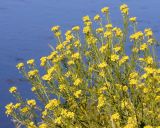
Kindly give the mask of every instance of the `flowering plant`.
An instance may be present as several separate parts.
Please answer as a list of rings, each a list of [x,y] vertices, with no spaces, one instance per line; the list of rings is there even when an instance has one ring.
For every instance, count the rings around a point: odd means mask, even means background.
[[[76,26],[69,30],[65,34],[65,38],[63,37],[59,26],[55,26],[51,29],[53,32],[57,40],[57,44],[56,48],[51,47],[52,51],[50,55],[42,57],[40,65],[43,67],[45,73],[41,75],[33,59],[27,61],[27,68],[24,63],[17,64],[18,70],[23,74],[25,78],[29,80],[32,86],[31,90],[36,95],[36,99],[32,99],[26,100],[22,98],[16,87],[11,87],[9,91],[15,96],[17,103],[9,103],[6,107],[6,114],[12,117],[16,127],[24,126],[28,128],[144,128],[160,128],[160,71],[159,64],[155,52],[155,47],[157,42],[151,29],[149,28],[145,29],[144,32],[138,30],[137,25],[136,17],[129,17],[128,5],[124,4],[120,6],[123,19],[123,28],[114,27],[109,16],[109,8],[105,7],[101,11],[106,17],[105,22],[98,13],[94,18],[99,27],[95,29],[89,16],[84,16],[83,19],[84,24],[83,31],[83,38],[80,37],[80,27]],[[132,44],[130,52],[127,54],[128,44]],[[133,35],[129,35],[131,25]]]

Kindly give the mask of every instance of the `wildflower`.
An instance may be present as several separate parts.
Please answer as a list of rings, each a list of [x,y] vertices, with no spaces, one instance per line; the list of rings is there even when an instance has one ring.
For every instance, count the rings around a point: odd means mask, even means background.
[[[96,33],[103,33],[104,29],[103,31],[103,28],[97,28],[96,31]]]
[[[127,85],[123,86],[123,91],[127,92],[128,91],[128,87],[126,86]]]
[[[32,107],[35,107],[36,105],[36,101],[33,99],[29,100],[27,100],[27,104]]]
[[[105,104],[106,98],[102,93],[98,98],[98,104],[97,108],[99,109],[103,107]]]
[[[119,52],[122,48],[119,46],[117,46],[112,49],[116,52]]]
[[[11,93],[16,93],[17,89],[15,86],[14,86],[10,88],[9,91]]]
[[[52,79],[52,78],[51,74],[46,74],[42,76],[42,80],[49,81],[53,80]]]
[[[123,56],[119,61],[119,65],[121,65],[125,63],[129,58],[128,56]]]
[[[81,19],[83,19],[83,22],[89,22],[90,20],[89,16],[87,16],[89,15],[85,16]]]
[[[148,64],[153,64],[153,62],[154,62],[152,57],[150,56],[149,56],[145,58],[145,62]]]
[[[64,47],[65,46],[61,43],[57,45],[56,50],[60,50],[59,51],[63,49]]]
[[[39,70],[35,69],[28,72],[28,77],[31,78],[36,77],[34,76],[38,75],[38,71]]]
[[[104,72],[103,70],[99,72],[99,74],[101,77],[105,77],[105,70]]]
[[[48,125],[46,123],[42,123],[41,126],[40,124],[38,128],[48,128]]]
[[[137,32],[131,35],[130,38],[130,39],[135,41],[136,40],[141,39],[139,38],[143,38],[143,34],[140,30],[139,32]]]
[[[71,55],[73,56],[70,56],[74,59],[80,59],[80,54],[78,52]]]
[[[150,37],[153,36],[153,33],[151,29],[149,28],[145,29],[144,32],[146,37]]]
[[[148,47],[149,46],[145,43],[143,43],[140,47],[141,52],[142,51],[145,51]]]
[[[16,66],[18,70],[20,70],[24,67],[24,63],[18,63]]]
[[[20,112],[25,113],[29,112],[30,108],[29,110],[29,107],[26,106],[24,107],[21,109],[20,108]]]
[[[76,63],[72,60],[71,60],[67,62],[69,64],[67,65],[72,65]]]
[[[106,45],[102,45],[99,49],[100,52],[103,53],[106,51],[107,47]]]
[[[14,109],[14,107],[13,103],[10,103],[5,106],[6,110],[6,112],[5,110],[6,115],[11,115]]]
[[[21,103],[17,103],[14,105],[14,109],[16,109],[20,107],[21,105]]]
[[[53,26],[51,29],[51,31],[55,32],[59,31],[60,27],[61,26]]]
[[[91,31],[90,27],[89,26],[85,26],[83,29],[83,33],[85,34],[89,34]]]
[[[82,90],[79,90],[75,92],[74,95],[77,99],[78,98],[81,96],[82,92]]]
[[[78,26],[74,26],[72,29],[72,31],[79,31],[80,29],[80,27]]]
[[[132,50],[133,53],[138,53],[139,51],[139,49],[135,47],[133,47]]]
[[[31,90],[33,92],[37,90],[36,87],[32,87]]]
[[[28,128],[37,128],[35,124],[33,123],[35,122],[30,122],[27,127]]]
[[[111,61],[115,62],[115,61],[119,60],[119,55],[115,54],[112,54],[111,57]]]
[[[104,33],[104,37],[111,38],[112,38],[112,32],[111,31],[107,31]]]
[[[78,86],[82,83],[82,79],[81,78],[77,78],[74,82],[73,84],[76,86]]]
[[[55,124],[61,125],[59,124],[62,124],[62,117],[58,117],[54,120]]]
[[[128,15],[128,11],[129,9],[127,5],[126,4],[122,4],[120,7],[121,13],[124,14]]]
[[[45,65],[47,61],[47,57],[41,57],[40,62],[41,60],[40,66],[45,66]]]
[[[101,9],[101,12],[104,13],[108,13],[109,11],[109,7],[105,7]]]
[[[60,92],[62,92],[66,90],[66,85],[62,84],[58,86],[60,87],[59,88]]]
[[[99,15],[97,14],[94,18],[95,21],[99,21],[101,19]]]
[[[30,65],[34,65],[35,60],[33,59],[31,59],[27,61],[27,64]]]
[[[136,22],[136,17],[132,17],[128,20],[133,23]]]
[[[107,63],[105,62],[103,62],[99,64],[98,67],[101,68],[105,68],[107,65]]]
[[[111,25],[113,24],[107,24],[105,27],[109,30],[111,30],[113,26]]]
[[[117,121],[121,118],[120,117],[119,113],[116,113],[112,115],[111,118],[112,120]]]
[[[61,103],[56,99],[52,99],[54,100],[49,100],[49,103],[45,106],[45,110],[46,109],[52,110],[55,106],[56,107]]]

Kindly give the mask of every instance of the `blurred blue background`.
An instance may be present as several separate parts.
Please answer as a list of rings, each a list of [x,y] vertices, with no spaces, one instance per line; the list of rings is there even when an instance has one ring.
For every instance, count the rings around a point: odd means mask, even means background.
[[[9,94],[8,89],[11,86],[16,85],[24,97],[29,98],[33,96],[29,93],[30,85],[24,80],[15,67],[18,62],[23,62],[31,58],[35,58],[38,64],[40,56],[47,55],[50,51],[48,44],[55,46],[56,43],[50,30],[53,25],[60,25],[63,31],[69,29],[75,25],[79,25],[82,26],[82,22],[81,18],[85,15],[89,15],[92,17],[98,13],[100,13],[100,9],[105,6],[110,6],[111,18],[114,25],[120,25],[122,19],[120,14],[119,7],[123,2],[129,5],[130,11],[130,15],[138,17],[139,27],[142,31],[145,27],[151,27],[153,30],[157,38],[159,39],[160,29],[160,0],[66,0],[4,0],[0,0],[0,128],[14,128],[13,124],[11,123],[10,119],[5,116],[4,111],[5,111],[4,106],[11,101],[14,101],[13,97]]]

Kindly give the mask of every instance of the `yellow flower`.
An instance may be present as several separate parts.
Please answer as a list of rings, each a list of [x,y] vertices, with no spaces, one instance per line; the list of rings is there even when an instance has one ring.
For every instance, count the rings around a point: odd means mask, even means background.
[[[97,108],[99,109],[103,107],[104,106],[106,101],[106,97],[102,94],[98,97],[98,104]]]
[[[71,119],[74,119],[74,115],[75,116],[74,112],[67,112],[67,115],[66,116]]]
[[[141,52],[142,51],[145,51],[148,47],[149,46],[145,43],[143,43],[140,47]]]
[[[133,47],[132,50],[133,53],[138,53],[139,51],[139,49],[135,47]]]
[[[75,92],[74,95],[77,99],[78,98],[81,96],[82,92],[82,90],[79,90]]]
[[[80,55],[78,51],[77,53],[72,54],[71,58],[72,57],[74,59],[80,59]]]
[[[13,103],[10,103],[5,106],[6,109],[5,114],[7,115],[11,115],[14,109],[14,107]]]
[[[107,31],[104,33],[104,37],[111,38],[112,38],[112,32],[111,31]]]
[[[79,31],[80,29],[80,27],[78,26],[74,26],[72,29],[72,31]]]
[[[83,29],[83,33],[86,34],[90,33],[91,31],[90,27],[89,26],[85,26]]]
[[[24,67],[24,63],[18,63],[16,66],[18,70],[20,70]]]
[[[119,46],[117,46],[112,49],[116,52],[119,52],[122,48]]]
[[[35,122],[30,122],[27,127],[28,128],[37,128],[35,124],[33,123]]]
[[[36,101],[33,99],[29,100],[27,100],[27,104],[32,107],[35,107],[36,105]]]
[[[60,92],[62,92],[66,90],[66,85],[65,84],[61,84],[60,86],[59,84],[59,88]]]
[[[145,62],[148,64],[153,64],[153,62],[154,62],[152,57],[150,56],[149,56],[145,58]]]
[[[59,31],[60,27],[61,26],[53,26],[51,29],[51,31],[55,32],[58,31]]]
[[[107,67],[107,63],[105,62],[103,62],[98,65],[99,68],[103,68]]]
[[[129,20],[129,21],[134,23],[135,21],[136,23],[136,17],[131,17]]]
[[[99,49],[100,52],[103,53],[106,51],[107,47],[107,45],[102,45]]]
[[[119,55],[115,54],[112,54],[111,57],[111,61],[115,62],[115,61],[119,60]]]
[[[113,26],[111,25],[113,24],[107,24],[105,27],[109,30],[111,30]]]
[[[109,11],[109,7],[105,7],[101,9],[101,12],[104,13],[108,13]]]
[[[54,120],[55,124],[61,125],[59,124],[62,124],[62,117],[58,117]]]
[[[81,19],[83,19],[83,22],[89,22],[90,20],[89,16],[87,16],[89,15],[85,16]]]
[[[145,36],[149,37],[153,36],[153,32],[152,31],[150,28],[148,28],[144,30]]]
[[[15,93],[17,90],[18,89],[14,86],[10,88],[9,91],[11,93]]]
[[[35,60],[33,59],[31,59],[27,61],[27,64],[30,65],[34,65]]]
[[[128,91],[128,87],[126,86],[127,85],[123,86],[123,91],[127,92]]]
[[[125,63],[129,58],[128,56],[123,56],[119,61],[119,65],[121,65]]]
[[[101,77],[105,77],[105,70],[104,72],[103,70],[99,72],[99,74]]]
[[[28,72],[28,77],[31,78],[36,77],[34,76],[38,75],[38,72],[40,72],[36,69],[32,70]]]
[[[53,80],[52,79],[52,78],[51,74],[46,74],[42,76],[42,80],[49,81]]]
[[[59,49],[59,51],[63,49],[64,47],[63,43],[61,43],[57,45],[56,50],[58,51]]]
[[[119,113],[116,113],[112,115],[111,118],[112,120],[117,121],[121,118],[120,117]]]
[[[94,18],[95,21],[99,21],[101,19],[98,13]]]
[[[130,85],[137,85],[138,84],[138,80],[136,79],[130,79],[129,82]]]
[[[61,102],[56,99],[52,99],[54,100],[49,100],[49,103],[45,106],[45,110],[46,109],[52,110],[55,106],[56,108],[60,103]]]
[[[41,126],[40,124],[38,128],[48,128],[48,125],[46,123],[42,123]]]
[[[69,64],[67,65],[72,65],[76,63],[72,60],[71,60],[67,62]]]
[[[80,86],[78,85],[82,84],[82,79],[81,78],[77,78],[74,82],[73,84],[76,86]]]
[[[29,107],[25,106],[27,107],[22,108],[20,111],[23,113],[27,113],[29,111]]]
[[[104,29],[103,31],[103,28],[97,28],[96,31],[96,33],[103,33]]]
[[[16,103],[14,106],[15,109],[19,108],[21,105],[21,103]]]
[[[128,15],[128,11],[129,9],[127,5],[126,4],[122,4],[120,7],[121,13],[124,14]]]
[[[47,61],[47,57],[41,57],[40,62],[41,60],[40,66],[45,66],[45,65]]]

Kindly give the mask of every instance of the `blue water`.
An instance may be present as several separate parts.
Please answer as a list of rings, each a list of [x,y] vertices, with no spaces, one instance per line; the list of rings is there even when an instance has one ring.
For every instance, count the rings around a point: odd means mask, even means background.
[[[13,101],[13,97],[8,93],[8,88],[13,85],[17,85],[22,95],[28,98],[32,96],[29,92],[30,88],[29,84],[24,80],[15,67],[16,64],[21,61],[25,61],[31,58],[35,58],[39,62],[39,58],[44,55],[48,54],[50,50],[48,44],[55,45],[55,40],[53,39],[53,35],[49,29],[54,25],[60,25],[64,31],[70,28],[75,25],[82,25],[81,17],[85,15],[89,15],[93,17],[95,14],[100,13],[100,9],[105,6],[109,6],[111,11],[112,21],[117,25],[121,24],[121,19],[119,9],[119,5],[123,3],[127,3],[130,8],[130,12],[132,16],[137,16],[138,18],[140,29],[144,29],[146,27],[151,27],[155,33],[156,36],[159,40],[160,28],[160,0],[0,0],[0,128],[14,128],[14,127],[9,118],[4,115],[4,107],[8,102]]]

